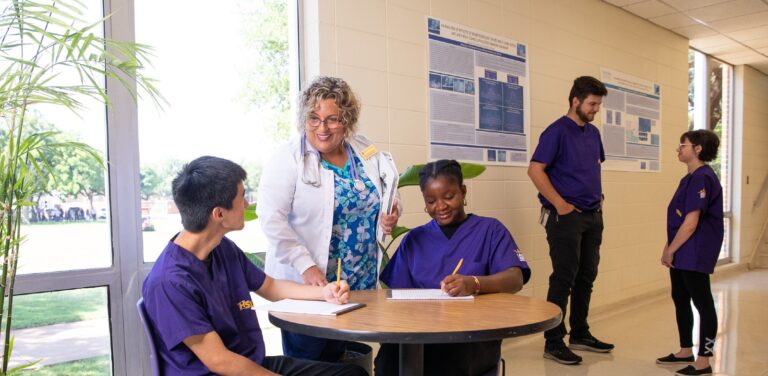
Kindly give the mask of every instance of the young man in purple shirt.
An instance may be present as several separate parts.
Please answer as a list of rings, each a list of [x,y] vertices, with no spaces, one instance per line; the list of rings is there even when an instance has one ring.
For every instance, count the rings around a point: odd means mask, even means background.
[[[347,302],[349,287],[345,281],[320,287],[300,285],[292,282],[272,279],[248,260],[240,249],[223,235],[231,231],[241,230],[244,226],[244,212],[248,204],[244,197],[245,172],[239,165],[224,159],[205,156],[188,163],[172,182],[173,198],[180,212],[184,230],[174,236],[158,258],[143,284],[142,292],[149,322],[155,334],[154,340],[160,356],[162,373],[168,375],[365,375],[365,371],[359,366],[308,361],[279,356],[266,356],[262,334],[250,295],[250,290],[270,300],[286,298],[321,300],[341,304]]]
[[[590,123],[598,112],[607,90],[602,82],[592,77],[583,76],[575,79],[569,95],[569,109],[566,115],[557,120],[544,130],[529,165],[528,174],[539,192],[538,196],[542,205],[541,224],[545,226],[553,270],[550,276],[547,300],[558,305],[565,315],[569,298],[571,303],[569,344],[572,349],[600,352],[610,352],[615,346],[596,339],[590,332],[587,319],[593,283],[597,275],[603,227],[602,211],[601,164],[605,159],[603,147],[598,129]],[[565,322],[545,332],[546,343],[543,357],[565,364],[579,364],[583,359],[565,346],[564,339],[566,333]]]

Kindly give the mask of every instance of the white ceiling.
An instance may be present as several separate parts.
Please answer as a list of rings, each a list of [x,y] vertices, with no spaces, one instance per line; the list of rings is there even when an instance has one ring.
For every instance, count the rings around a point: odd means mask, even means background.
[[[688,38],[691,47],[734,65],[746,64],[768,75],[768,0],[602,0]]]

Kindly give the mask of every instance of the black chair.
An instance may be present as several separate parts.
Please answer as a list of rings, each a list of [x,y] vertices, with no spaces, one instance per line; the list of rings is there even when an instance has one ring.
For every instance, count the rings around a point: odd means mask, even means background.
[[[161,376],[160,361],[159,355],[156,350],[155,343],[155,337],[152,329],[147,319],[146,309],[144,303],[143,298],[140,298],[136,305],[147,339],[150,355],[150,363],[152,370],[152,374],[155,376]]]

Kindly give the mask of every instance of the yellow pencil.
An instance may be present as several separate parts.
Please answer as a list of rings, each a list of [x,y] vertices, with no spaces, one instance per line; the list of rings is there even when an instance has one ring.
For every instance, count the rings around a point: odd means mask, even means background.
[[[461,266],[463,262],[463,258],[462,257],[456,266],[452,274],[453,275],[455,275],[457,273]]]
[[[336,284],[337,282],[337,286],[340,285],[341,266],[341,258],[338,258],[337,263],[337,279]]]

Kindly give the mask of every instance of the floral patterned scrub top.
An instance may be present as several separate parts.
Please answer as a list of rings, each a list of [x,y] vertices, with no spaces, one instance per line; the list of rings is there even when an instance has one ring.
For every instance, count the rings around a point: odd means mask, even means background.
[[[326,274],[326,278],[329,282],[336,281],[337,267],[337,259],[341,257],[342,271],[341,278],[347,280],[351,290],[375,289],[377,281],[377,269],[378,247],[376,240],[376,231],[377,221],[380,205],[380,199],[375,187],[365,172],[362,163],[357,155],[353,154],[359,178],[364,182],[365,187],[360,193],[355,190],[349,157],[343,168],[336,167],[323,160],[321,165],[325,168],[334,172],[334,182],[335,190],[333,223],[328,266]]]

